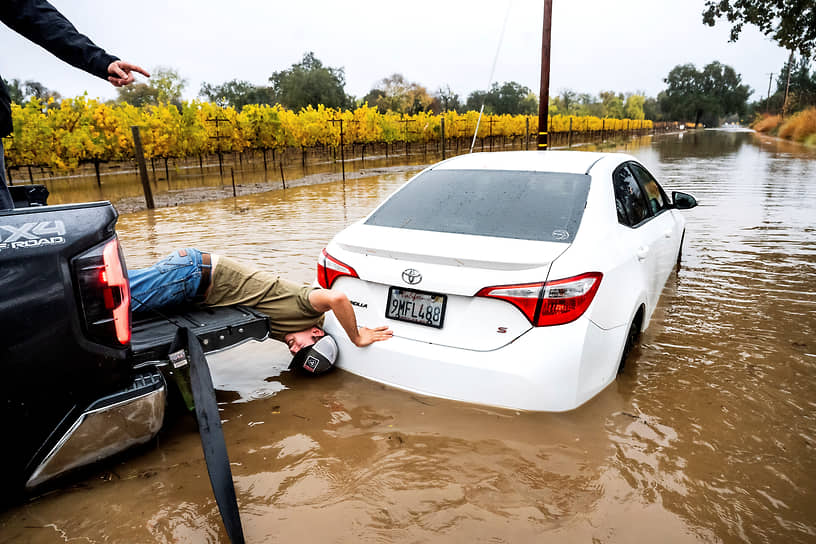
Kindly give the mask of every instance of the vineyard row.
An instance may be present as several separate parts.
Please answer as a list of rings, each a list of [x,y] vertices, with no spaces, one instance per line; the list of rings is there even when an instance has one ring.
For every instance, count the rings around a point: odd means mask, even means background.
[[[473,137],[479,116],[477,111],[414,114],[380,113],[376,108],[365,105],[354,110],[337,110],[321,106],[294,112],[278,105],[248,105],[239,111],[200,101],[183,102],[181,106],[167,105],[137,107],[124,103],[112,105],[82,96],[57,103],[32,99],[22,105],[12,104],[14,133],[4,140],[7,167],[36,166],[71,172],[81,164],[129,160],[135,156],[131,126],[139,126],[145,158],[180,158],[255,150],[280,150],[288,148],[339,147],[342,139],[345,145],[440,142],[444,133],[445,141]],[[549,118],[549,133],[640,131],[653,129],[652,121],[555,115]],[[538,131],[538,116],[484,115],[478,125],[478,138],[525,138],[528,142]]]

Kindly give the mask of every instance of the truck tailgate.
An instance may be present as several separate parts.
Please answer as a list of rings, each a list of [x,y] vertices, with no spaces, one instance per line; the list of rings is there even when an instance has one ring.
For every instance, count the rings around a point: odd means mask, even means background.
[[[163,317],[154,313],[134,314],[132,329],[132,362],[136,364],[149,361],[158,361],[166,359],[170,345],[174,338],[178,327],[188,327],[201,340],[205,353],[224,349],[251,339],[260,340],[267,338],[269,331],[268,319],[265,315],[250,308],[241,306],[227,307],[192,307],[169,313],[163,312]]]

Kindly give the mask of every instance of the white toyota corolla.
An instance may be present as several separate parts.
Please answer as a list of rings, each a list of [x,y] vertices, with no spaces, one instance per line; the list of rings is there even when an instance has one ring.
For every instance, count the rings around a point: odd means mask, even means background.
[[[542,411],[566,411],[580,406],[614,380],[634,344],[649,322],[663,288],[680,255],[685,222],[678,210],[696,206],[693,196],[675,191],[671,200],[649,172],[632,155],[568,151],[521,151],[462,155],[437,164],[416,175],[365,218],[337,234],[318,258],[317,283],[345,292],[353,304],[360,326],[390,325],[395,337],[359,350],[352,345],[331,313],[324,324],[340,345],[339,367],[361,376],[420,394],[508,408]]]

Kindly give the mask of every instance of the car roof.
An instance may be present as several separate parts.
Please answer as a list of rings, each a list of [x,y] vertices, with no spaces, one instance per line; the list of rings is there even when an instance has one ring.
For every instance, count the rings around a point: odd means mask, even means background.
[[[602,159],[607,158],[620,162],[634,159],[627,155],[616,153],[609,153],[578,151],[513,151],[476,153],[461,155],[442,162],[434,166],[433,169],[470,170],[502,170],[525,171],[558,172],[585,174],[596,163]]]

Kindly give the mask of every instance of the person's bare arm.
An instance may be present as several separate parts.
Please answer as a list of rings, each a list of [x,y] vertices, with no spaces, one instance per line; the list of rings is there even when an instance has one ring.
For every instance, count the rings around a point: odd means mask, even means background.
[[[368,346],[374,342],[385,340],[393,336],[393,332],[386,326],[382,326],[371,329],[366,327],[358,327],[354,310],[347,296],[343,293],[329,289],[315,289],[309,295],[309,301],[315,310],[322,312],[332,310],[335,316],[347,334],[350,340],[358,347]]]

